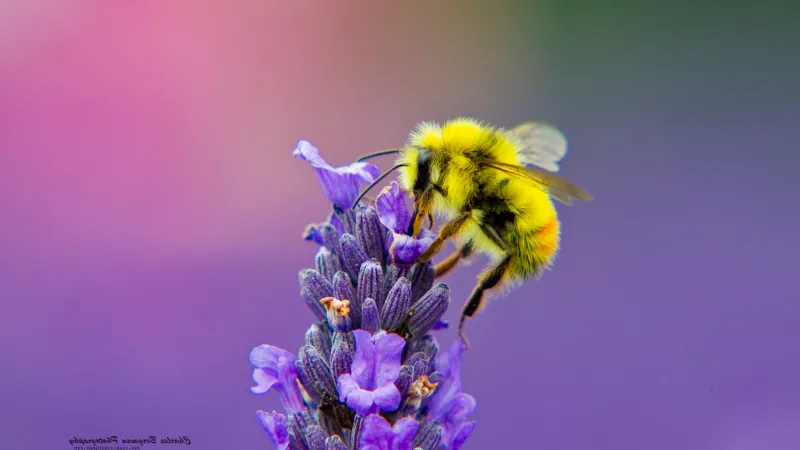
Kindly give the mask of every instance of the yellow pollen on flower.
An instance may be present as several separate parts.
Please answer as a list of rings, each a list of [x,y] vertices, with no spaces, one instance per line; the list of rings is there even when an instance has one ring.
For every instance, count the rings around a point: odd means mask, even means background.
[[[342,316],[347,316],[350,311],[349,305],[350,301],[345,299],[346,300],[339,300],[333,297],[325,297],[320,300],[320,302],[327,310],[332,311],[336,314]]]
[[[414,381],[409,389],[409,395],[421,398],[425,398],[432,395],[439,383],[434,383],[430,382],[427,376],[424,375],[419,377],[416,381]]]

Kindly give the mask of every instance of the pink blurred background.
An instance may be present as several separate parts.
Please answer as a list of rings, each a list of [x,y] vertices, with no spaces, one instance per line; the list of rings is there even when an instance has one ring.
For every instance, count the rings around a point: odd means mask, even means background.
[[[468,115],[507,126],[532,118],[545,119],[565,128],[573,146],[563,173],[591,189],[597,201],[563,210],[565,246],[554,271],[510,294],[469,325],[475,346],[464,365],[464,388],[478,398],[478,429],[466,448],[533,448],[775,450],[800,448],[800,396],[796,330],[800,324],[792,260],[785,249],[796,244],[797,212],[774,195],[798,189],[787,147],[797,115],[795,94],[785,88],[799,69],[783,52],[797,35],[779,17],[732,11],[733,23],[701,9],[611,6],[602,9],[516,2],[412,2],[408,3],[240,1],[236,2],[13,1],[0,4],[0,338],[4,348],[0,376],[0,438],[8,449],[66,449],[70,437],[189,435],[196,449],[271,448],[255,419],[255,410],[278,408],[275,397],[251,395],[247,355],[252,346],[266,342],[296,351],[312,318],[297,296],[296,271],[311,265],[315,247],[298,239],[306,223],[322,220],[328,207],[309,168],[289,155],[300,137],[313,141],[335,165],[370,151],[400,145],[416,122]],[[455,316],[481,264],[474,264],[451,278]],[[760,52],[752,40],[773,43],[773,57]],[[758,158],[747,156],[756,142],[762,149]],[[675,22],[685,27],[680,37],[672,32]],[[750,45],[731,45],[744,36]]]

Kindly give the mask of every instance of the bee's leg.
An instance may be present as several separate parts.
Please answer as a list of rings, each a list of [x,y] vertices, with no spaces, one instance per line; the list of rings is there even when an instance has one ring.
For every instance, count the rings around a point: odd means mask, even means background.
[[[463,308],[458,328],[460,337],[463,339],[467,347],[469,347],[464,331],[464,327],[466,318],[471,317],[481,308],[484,299],[483,297],[484,291],[488,290],[496,286],[503,278],[511,262],[511,255],[507,255],[503,260],[481,279]]]
[[[435,276],[438,277],[443,276],[451,270],[458,262],[462,258],[468,257],[473,251],[472,241],[468,241],[467,243],[440,263],[435,266]]]
[[[428,248],[420,257],[417,261],[419,263],[424,263],[438,253],[445,241],[460,231],[466,224],[470,216],[471,215],[467,212],[443,225],[437,237]]]
[[[429,212],[427,216],[428,217],[429,225],[428,229],[433,229],[435,223],[433,214]]]
[[[494,287],[501,281],[511,262],[511,256],[509,252],[509,246],[494,227],[486,223],[481,223],[481,229],[485,235],[502,250],[505,252],[506,256],[489,272],[482,276],[463,308],[459,324],[459,335],[464,341],[468,348],[469,346],[464,330],[465,320],[473,315],[483,307],[483,292]]]
[[[409,227],[406,234],[410,236],[417,237],[421,231],[424,218],[431,213],[431,209],[434,191],[431,189],[427,189],[415,199],[415,207]]]

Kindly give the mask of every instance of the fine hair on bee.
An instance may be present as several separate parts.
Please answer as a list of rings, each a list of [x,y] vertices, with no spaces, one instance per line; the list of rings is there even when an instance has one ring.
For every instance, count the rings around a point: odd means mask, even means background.
[[[588,192],[555,173],[559,170],[558,162],[566,155],[567,141],[563,134],[553,126],[542,122],[526,122],[508,130],[486,124],[471,118],[458,118],[441,124],[421,122],[410,135],[404,148],[383,150],[363,157],[358,161],[389,154],[398,154],[395,164],[365,190],[353,206],[373,187],[391,173],[398,170],[400,187],[414,198],[414,211],[408,234],[414,236],[420,234],[423,218],[435,215],[446,220],[438,229],[438,236],[416,262],[424,263],[437,254],[445,242],[453,239],[459,249],[435,266],[437,277],[445,275],[463,259],[475,252],[488,255],[492,263],[479,275],[477,284],[463,307],[459,324],[459,333],[466,343],[464,328],[466,318],[471,317],[485,307],[488,292],[538,277],[552,265],[560,245],[560,224],[553,199],[569,205],[575,200],[589,201],[593,198]]]

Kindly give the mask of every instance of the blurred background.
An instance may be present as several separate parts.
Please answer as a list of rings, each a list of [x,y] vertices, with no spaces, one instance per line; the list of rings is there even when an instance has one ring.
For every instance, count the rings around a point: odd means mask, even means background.
[[[467,327],[473,345],[463,364],[463,388],[478,399],[476,430],[465,449],[784,450],[800,448],[800,379],[797,269],[799,93],[797,7],[739,2],[397,2],[176,2],[4,0],[0,5],[0,382],[0,440],[7,449],[67,449],[71,437],[188,435],[198,450],[272,448],[255,417],[255,410],[280,408],[276,396],[251,395],[249,350],[265,342],[297,351],[312,317],[298,296],[297,271],[312,265],[316,246],[299,239],[305,224],[322,220],[329,209],[309,166],[289,155],[300,137],[313,141],[332,164],[343,164],[368,151],[401,145],[416,122],[468,115],[508,127],[529,119],[545,119],[563,128],[572,146],[561,173],[592,191],[596,201],[562,209],[563,249],[553,271],[497,301]],[[447,319],[454,320],[485,260],[479,259],[448,278],[454,297]]]

